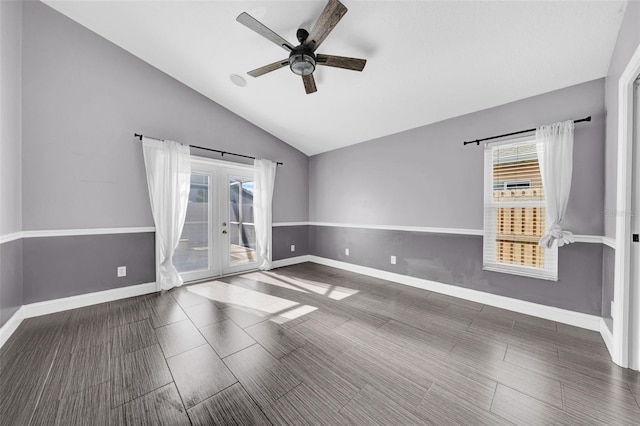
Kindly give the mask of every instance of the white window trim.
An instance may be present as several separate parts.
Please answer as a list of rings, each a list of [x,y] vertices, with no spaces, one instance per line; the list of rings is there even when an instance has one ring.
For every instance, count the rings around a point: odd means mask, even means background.
[[[484,212],[483,231],[484,239],[495,234],[491,229],[495,227],[495,217],[492,213],[497,211],[497,208],[503,207],[507,208],[514,207],[545,207],[544,202],[536,201],[508,202],[493,202],[493,156],[488,154],[496,146],[534,141],[536,136],[530,135],[529,136],[507,139],[485,144],[484,161]],[[530,266],[507,264],[498,262],[494,259],[486,259],[486,252],[485,241],[483,238],[483,270],[494,272],[510,274],[552,281],[558,281],[558,250],[555,246],[551,249],[545,248],[545,268],[538,268]]]

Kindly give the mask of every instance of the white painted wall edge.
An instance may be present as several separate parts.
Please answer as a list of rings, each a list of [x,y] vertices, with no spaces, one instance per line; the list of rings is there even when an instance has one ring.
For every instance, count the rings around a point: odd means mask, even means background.
[[[609,329],[603,317],[601,320],[600,329],[599,331],[608,350],[610,355],[614,354],[613,353],[613,337],[612,333]]]
[[[331,227],[340,227],[364,229],[390,230],[414,232],[444,234],[483,236],[483,230],[479,229],[449,228],[385,225],[349,224],[322,222],[277,222],[272,224],[272,227],[303,226],[309,225]],[[0,236],[0,244],[23,238],[54,237],[63,236],[96,235],[134,233],[155,232],[155,227],[124,227],[120,228],[104,228],[53,230],[38,230],[17,232]],[[615,249],[616,244],[614,239],[602,236],[588,235],[574,235],[576,242],[587,243],[601,243]]]
[[[304,255],[300,256],[294,257],[273,261],[272,264],[273,268],[278,268],[292,265],[311,261],[311,256],[309,255]]]
[[[153,282],[119,288],[67,297],[24,305],[0,328],[0,348],[4,344],[24,319],[53,313],[107,302],[152,293],[156,291],[156,283]]]
[[[0,349],[9,338],[15,331],[24,319],[24,308],[22,305],[12,316],[0,329]]]
[[[65,236],[98,235],[117,234],[140,233],[155,232],[155,227],[122,227],[118,228],[98,228],[76,229],[41,230],[23,231],[0,236],[0,244],[19,239],[26,238],[54,237]]]

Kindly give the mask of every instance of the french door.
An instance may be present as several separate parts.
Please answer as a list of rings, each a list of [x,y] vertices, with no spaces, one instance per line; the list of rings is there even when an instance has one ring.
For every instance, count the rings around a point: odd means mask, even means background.
[[[254,182],[252,166],[238,165],[213,160],[192,158],[192,169],[190,193],[185,222],[179,245],[174,256],[174,264],[185,282],[215,277],[257,268],[260,261],[256,244],[253,210],[253,198]]]

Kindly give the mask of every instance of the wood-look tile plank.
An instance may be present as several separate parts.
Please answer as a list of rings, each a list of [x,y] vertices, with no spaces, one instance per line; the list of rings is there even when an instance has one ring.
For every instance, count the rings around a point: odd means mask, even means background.
[[[173,381],[172,377],[162,352],[158,344],[151,346],[147,346],[134,352],[127,353],[112,360],[112,369],[111,402],[113,408],[165,385]]]
[[[326,356],[311,344],[306,346],[299,348],[280,359],[283,367],[287,370],[292,372],[306,383],[312,383],[310,387],[314,389],[319,388],[326,394],[325,398],[327,405],[331,405],[337,409],[341,408],[346,403],[363,387],[365,383],[360,377],[354,376],[350,370],[334,360]]]
[[[195,326],[188,320],[183,321],[171,324],[155,329],[156,336],[166,358],[170,357],[205,344],[207,342]]]
[[[110,380],[110,366],[109,345],[103,346],[94,346],[85,350],[69,353],[62,353],[58,352],[51,368],[41,396],[41,401],[57,400],[77,393],[85,389]]]
[[[341,407],[336,408],[326,403],[327,399],[328,393],[320,394],[303,383],[297,386],[264,410],[273,425],[315,425],[336,426],[348,424],[347,419],[342,416],[338,411]]]
[[[187,410],[238,381],[209,345],[205,345],[196,348],[167,359],[168,364],[183,401]]]
[[[178,303],[173,302],[173,303],[164,302],[150,308],[150,319],[152,327],[155,328],[161,327],[166,325],[179,322],[188,319],[185,313]]]
[[[237,425],[241,426],[262,425],[271,425],[269,421],[240,384],[236,383],[202,402],[189,410],[189,415],[193,425],[199,426],[214,425]]]
[[[214,303],[204,303],[184,308],[185,312],[196,327],[200,328],[219,322],[228,318]]]
[[[184,287],[175,288],[169,291],[175,300],[182,308],[186,308],[200,304],[205,303],[211,303],[211,300],[194,292],[190,291],[190,286],[182,286]]]
[[[233,320],[236,324],[242,328],[245,328],[273,318],[274,315],[267,312],[246,307],[234,306],[229,306],[222,309],[223,314],[227,317]]]
[[[589,387],[594,383],[604,383],[624,389],[627,389],[626,381],[621,369],[611,367],[611,372],[607,373],[593,367],[591,363],[569,362],[565,360],[561,360],[552,354],[546,354],[539,352],[535,352],[514,346],[509,346],[505,357],[505,361],[545,376],[552,378],[556,378],[566,383],[573,383],[577,385]],[[593,358],[586,357],[588,360]]]
[[[148,319],[130,323],[120,326],[112,328],[112,339],[111,352],[113,357],[118,357],[124,354],[135,351],[144,347],[153,345],[158,343],[156,335]]]
[[[462,401],[488,411],[491,405],[494,393],[497,386],[497,382],[487,378],[473,369],[463,365],[449,366],[447,361],[438,362],[429,368],[433,377],[434,385],[430,387],[430,391],[433,391],[435,386],[442,391],[455,396],[455,401]]]
[[[509,425],[510,423],[491,413],[461,399],[440,387],[435,383],[429,390],[427,394],[423,400],[415,409],[411,410],[413,414],[422,419],[424,423],[438,425],[484,425],[488,426],[501,425]]]
[[[296,337],[305,340],[330,356],[334,357],[343,353],[354,347],[356,343],[352,341],[347,337],[341,335],[314,319],[310,319],[290,329],[291,334]]]
[[[134,302],[126,300],[121,300],[114,302],[110,302],[109,307],[109,327],[111,328],[141,321],[148,318],[150,314],[147,304],[140,300]]]
[[[37,347],[34,349],[17,352],[6,352],[0,359],[0,419],[11,425],[20,425],[28,423],[36,407],[37,397],[41,392],[56,352],[46,347]]]
[[[563,326],[559,326],[561,331],[559,332],[544,329],[524,323],[516,323],[514,326],[513,335],[521,338],[530,340],[534,338],[540,343],[555,345],[560,348],[565,347],[571,348],[595,355],[608,357],[609,353],[601,337],[594,338],[592,332],[584,336],[571,335],[563,332]]]
[[[371,327],[365,324],[364,325],[355,321],[351,320],[334,329],[335,332],[351,341],[368,348],[376,349],[380,347],[384,347],[396,349],[401,349],[407,345],[407,338],[396,333],[387,331],[384,327],[379,328]]]
[[[59,351],[64,352],[74,352],[87,349],[94,346],[108,345],[111,337],[110,330],[108,327],[108,320],[96,320],[86,319],[88,320],[75,322],[66,327],[59,346]],[[108,312],[105,317],[108,318]]]
[[[517,425],[527,425],[536,426],[542,424],[564,425],[568,426],[579,425],[596,425],[600,423],[595,420],[587,417],[576,417],[558,408],[542,402],[517,391],[502,385],[498,385],[491,408],[491,412]]]
[[[265,321],[249,327],[245,328],[244,331],[249,334],[252,338],[268,351],[276,358],[280,358],[288,354],[304,345],[307,342],[299,336],[289,332],[287,329],[279,324],[269,321]]]
[[[338,359],[341,364],[349,368],[350,382],[357,383],[354,378],[359,378],[362,382],[366,383],[378,392],[382,393],[390,400],[405,408],[410,409],[418,405],[424,397],[433,382],[431,378],[424,375],[415,374],[415,369],[403,363],[393,361],[393,358],[383,358],[372,352],[370,348],[355,347]],[[390,363],[394,364],[392,369],[386,367]]]
[[[458,351],[455,347],[448,359],[449,362],[463,364],[475,369],[488,378],[543,401],[562,409],[562,394],[560,382],[557,380],[508,362],[469,356],[469,354],[463,351]]]
[[[444,359],[456,345],[456,340],[449,338],[445,338],[394,320],[391,320],[380,328],[380,331],[384,331],[395,336],[397,340],[402,340],[406,343],[400,346],[413,348],[420,352],[425,352],[434,357]]]
[[[615,424],[638,424],[640,417],[640,408],[629,388],[623,388],[616,385],[608,384],[594,381],[589,387],[579,385],[572,383],[563,383],[563,392],[564,410],[577,416],[584,415],[590,416],[601,422],[606,423],[611,422]]]
[[[89,424],[99,426],[108,426],[113,424],[110,413],[109,392],[109,382],[105,382],[95,386],[87,388],[80,392],[57,400],[56,399],[46,402],[40,402],[31,422],[30,425],[57,426],[81,426]]]
[[[260,407],[266,407],[288,392],[296,386],[301,383],[300,379],[283,367],[279,360],[273,357],[263,348],[260,345],[256,344],[247,348],[225,358],[225,363]]]
[[[256,343],[254,339],[231,320],[227,319],[199,329],[204,337],[218,354],[222,358],[223,358],[250,346]]]
[[[119,425],[164,425],[169,426],[190,425],[190,421],[174,384],[169,384],[162,387],[124,404],[112,410],[112,419]]]
[[[340,410],[340,414],[346,418],[349,424],[362,425],[417,425],[424,424],[424,420],[418,417],[394,401],[389,399],[387,395],[382,393],[375,389],[370,385],[366,385],[353,399]]]

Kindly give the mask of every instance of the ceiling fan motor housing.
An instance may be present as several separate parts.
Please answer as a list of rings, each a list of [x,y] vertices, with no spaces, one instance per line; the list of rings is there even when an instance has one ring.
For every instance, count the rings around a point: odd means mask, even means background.
[[[316,57],[312,51],[302,45],[299,45],[292,50],[289,57],[289,65],[292,72],[298,75],[304,76],[312,74],[314,72],[316,65]]]

